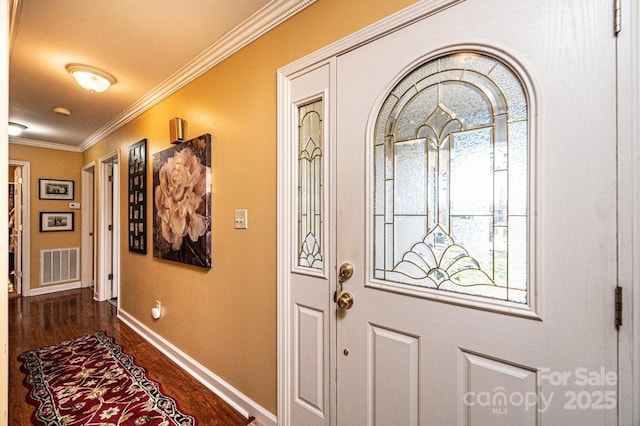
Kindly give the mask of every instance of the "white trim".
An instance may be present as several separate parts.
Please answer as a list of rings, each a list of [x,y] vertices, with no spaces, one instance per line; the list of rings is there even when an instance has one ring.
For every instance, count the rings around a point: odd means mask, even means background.
[[[107,289],[107,276],[109,272],[106,264],[111,261],[111,256],[119,256],[119,248],[115,250],[111,248],[111,243],[115,244],[117,241],[115,238],[111,241],[105,237],[110,232],[108,228],[107,211],[109,207],[107,204],[112,205],[113,201],[108,202],[109,182],[107,178],[108,165],[113,162],[119,162],[120,154],[119,150],[105,155],[99,158],[97,162],[98,166],[98,206],[97,247],[98,251],[96,256],[97,262],[95,285],[94,290],[94,294],[97,301],[103,301],[110,298],[111,288]],[[116,274],[118,270],[114,270],[110,272]],[[120,189],[114,188],[114,192]]]
[[[279,69],[277,72],[285,77],[290,78],[297,73],[322,61],[326,61],[335,56],[338,56],[391,32],[454,5],[465,0],[425,0],[419,2],[340,40],[331,44]]]
[[[90,287],[94,285],[95,281],[95,267],[94,269],[96,248],[95,244],[95,223],[95,199],[94,195],[95,191],[95,161],[83,166],[81,174],[82,191],[81,204],[81,271],[80,275],[82,284],[82,287]],[[94,234],[93,236],[89,235],[90,231]]]
[[[112,195],[112,237],[112,257],[113,278],[111,282],[111,299],[118,298],[117,303],[117,307],[119,310],[121,301],[119,297],[120,291],[120,249],[121,247],[120,232],[121,227],[120,222],[121,219],[120,214],[120,170],[119,157],[118,161],[112,163],[113,188]],[[125,224],[125,228],[129,227]],[[115,294],[113,292],[115,286]]]
[[[0,38],[0,84],[0,92],[5,93],[0,104],[0,120],[3,124],[0,128],[0,142],[3,146],[0,150],[0,204],[0,222],[8,223],[8,150],[6,144],[8,140],[7,127],[4,123],[9,121],[8,105],[9,81],[9,61],[10,41],[9,27],[10,23],[9,12],[9,0],[2,2],[0,13],[0,27],[2,31]],[[8,354],[9,341],[8,312],[8,286],[3,284],[0,288],[0,424],[8,424],[8,416],[9,359]],[[8,256],[4,254],[0,260],[0,274],[5,280],[8,275]],[[6,231],[0,230],[0,239],[4,240],[6,245],[8,238],[8,227],[5,226]]]
[[[290,80],[280,70],[277,74],[277,228],[277,331],[277,401],[278,413],[281,426],[289,426],[290,422],[291,400],[291,393],[292,361],[289,349],[294,338],[291,334],[289,325],[291,321],[291,317],[289,309],[291,298],[291,281],[289,272],[291,268],[291,254],[293,233],[291,210],[293,199],[291,192],[293,157],[289,148],[290,140],[288,123],[292,123],[291,110],[288,104],[290,97]]]
[[[38,288],[31,289],[30,296],[34,296],[53,293],[63,291],[75,289],[79,289],[81,286],[81,281],[74,281],[67,283],[47,286],[43,286]]]
[[[86,139],[79,147],[82,152],[91,147],[159,102],[197,78],[216,65],[284,21],[316,1],[317,0],[273,0],[208,48],[203,52],[149,92]]]
[[[622,30],[617,37],[618,117],[618,282],[623,289],[623,324],[619,331],[618,360],[619,369],[618,408],[618,424],[625,425],[640,424],[640,338],[638,334],[640,323],[640,260],[638,256],[640,249],[640,150],[638,146],[640,139],[640,126],[637,119],[640,113],[640,30],[637,24],[640,20],[640,8],[636,1],[622,0]]]
[[[212,372],[161,336],[156,333],[123,309],[119,309],[117,318],[159,350],[189,374],[204,385],[245,417],[253,416],[261,425],[277,425],[278,421],[276,416],[245,395],[223,379]]]
[[[22,238],[21,247],[22,253],[21,257],[23,266],[22,271],[22,296],[26,297],[31,295],[30,264],[30,242],[31,238],[30,227],[30,196],[31,192],[30,185],[30,162],[14,160],[9,160],[7,164],[14,166],[18,166],[22,168],[22,197],[23,219]]]
[[[72,146],[58,143],[39,141],[30,139],[13,137],[9,137],[9,144],[23,145],[41,148],[58,150],[76,152],[82,152],[82,149],[76,146]]]

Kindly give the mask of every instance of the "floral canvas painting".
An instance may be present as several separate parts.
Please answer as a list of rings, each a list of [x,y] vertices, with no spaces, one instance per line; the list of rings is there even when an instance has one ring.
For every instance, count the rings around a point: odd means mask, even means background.
[[[154,257],[207,268],[211,268],[211,136],[206,134],[153,155],[153,195],[154,199],[153,216],[153,249]]]

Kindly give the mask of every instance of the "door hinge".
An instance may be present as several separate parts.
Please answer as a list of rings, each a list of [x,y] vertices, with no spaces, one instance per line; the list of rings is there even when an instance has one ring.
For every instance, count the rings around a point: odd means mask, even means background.
[[[109,225],[108,226],[108,231],[112,231],[113,229],[111,224]]]
[[[622,318],[623,310],[622,287],[618,286],[615,289],[615,324],[616,328],[620,328],[623,323]]]
[[[620,33],[621,29],[621,0],[614,0],[614,35],[617,35],[616,36]]]
[[[113,177],[111,174],[109,177],[108,175],[108,180],[109,182],[113,182]]]
[[[19,178],[18,179],[18,184],[22,184],[23,182],[23,178],[21,177]]]
[[[23,278],[23,273],[24,272],[20,271],[16,274],[19,278]]]
[[[113,278],[113,274],[111,273],[112,274],[108,274],[108,280],[111,280],[112,282]]]

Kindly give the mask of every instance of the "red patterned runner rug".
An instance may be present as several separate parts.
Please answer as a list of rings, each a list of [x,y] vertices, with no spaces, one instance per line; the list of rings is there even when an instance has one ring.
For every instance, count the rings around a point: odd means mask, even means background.
[[[34,424],[47,426],[98,425],[102,426],[115,425],[193,426],[197,424],[196,419],[179,411],[176,401],[162,394],[159,384],[146,378],[146,370],[134,364],[133,357],[127,354],[103,330],[79,338],[51,346],[24,352],[18,356],[23,363],[22,369],[26,373],[25,384],[30,390],[26,400],[37,407],[32,419]]]

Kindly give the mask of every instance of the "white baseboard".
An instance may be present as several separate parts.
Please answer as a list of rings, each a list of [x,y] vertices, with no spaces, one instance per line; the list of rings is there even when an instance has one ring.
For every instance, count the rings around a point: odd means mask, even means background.
[[[183,369],[243,415],[248,418],[252,415],[263,426],[277,426],[277,417],[218,376],[203,366],[178,348],[123,310],[119,309],[117,317],[146,340],[175,362]]]
[[[67,283],[56,285],[51,285],[34,288],[29,289],[28,296],[33,296],[47,294],[62,291],[76,289],[81,288],[81,281],[76,281],[74,282]]]

